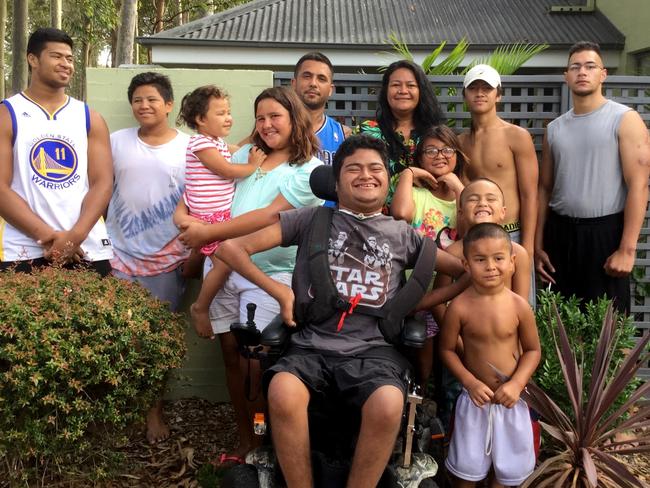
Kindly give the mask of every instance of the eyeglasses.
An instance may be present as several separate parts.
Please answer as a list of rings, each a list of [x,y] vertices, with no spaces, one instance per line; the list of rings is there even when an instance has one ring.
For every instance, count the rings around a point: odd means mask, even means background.
[[[429,147],[429,148],[424,149],[423,153],[428,157],[432,158],[436,158],[440,152],[446,159],[452,156],[456,153],[456,149],[449,147],[444,147],[440,149],[436,148]]]
[[[595,63],[591,62],[589,62],[584,64],[576,63],[572,64],[568,66],[568,71],[572,72],[573,73],[578,73],[583,67],[585,68],[587,72],[591,72],[597,69],[601,69],[604,67],[599,66]]]

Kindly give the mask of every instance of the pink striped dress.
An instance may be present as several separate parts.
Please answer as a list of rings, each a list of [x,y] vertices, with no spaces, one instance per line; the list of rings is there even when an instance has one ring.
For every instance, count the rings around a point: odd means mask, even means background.
[[[223,222],[230,220],[230,211],[235,189],[235,184],[234,180],[219,176],[203,165],[195,153],[208,149],[217,149],[227,162],[231,162],[231,155],[225,142],[220,138],[214,138],[200,134],[191,137],[187,147],[186,158],[184,201],[189,210],[190,215],[209,223]],[[207,255],[213,254],[220,242],[213,242],[201,248],[202,254]]]

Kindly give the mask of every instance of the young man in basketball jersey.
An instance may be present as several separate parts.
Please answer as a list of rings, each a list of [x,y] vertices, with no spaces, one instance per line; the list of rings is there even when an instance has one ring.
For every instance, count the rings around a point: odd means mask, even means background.
[[[291,81],[291,85],[308,110],[315,134],[320,140],[321,146],[317,157],[328,165],[332,165],[333,155],[345,138],[349,136],[351,132],[350,128],[341,124],[325,114],[325,108],[334,88],[333,81],[333,68],[330,60],[320,52],[309,52],[300,58],[294,70],[294,77]]]
[[[0,270],[10,267],[29,272],[33,266],[42,266],[54,261],[71,267],[80,264],[105,275],[110,272],[109,259],[113,257],[112,247],[101,216],[110,200],[113,176],[108,129],[101,116],[65,93],[74,72],[72,46],[72,39],[61,30],[41,27],[30,36],[27,48],[27,57],[31,77],[28,89],[4,101],[0,107]]]

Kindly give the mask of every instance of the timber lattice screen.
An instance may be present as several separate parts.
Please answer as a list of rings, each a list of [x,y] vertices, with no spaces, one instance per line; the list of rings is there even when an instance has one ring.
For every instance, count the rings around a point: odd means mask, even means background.
[[[545,125],[571,108],[570,94],[561,75],[515,75],[502,77],[504,93],[500,105],[499,115],[506,120],[527,129],[533,138],[539,159]],[[334,78],[336,89],[328,104],[327,113],[348,126],[354,126],[366,119],[372,119],[375,115],[377,95],[381,82],[381,74],[337,74]],[[650,296],[645,296],[644,289],[650,290],[650,212],[648,210],[638,243],[636,265],[639,269],[637,279],[641,286],[632,285],[632,314],[640,335],[650,334]],[[635,108],[650,129],[650,77],[620,76],[609,76],[605,84],[605,97]],[[463,106],[462,91],[462,76],[430,76],[429,79],[433,85],[439,102],[448,120],[448,125],[458,132],[469,126],[469,114]],[[274,76],[275,85],[288,85],[293,76],[292,72],[276,72]],[[640,370],[640,376],[650,379],[650,364]]]

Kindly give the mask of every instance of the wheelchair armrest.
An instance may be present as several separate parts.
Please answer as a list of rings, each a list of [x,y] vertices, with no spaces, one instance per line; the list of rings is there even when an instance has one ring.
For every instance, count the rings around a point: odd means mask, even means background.
[[[414,317],[407,317],[404,321],[404,325],[402,329],[401,338],[401,343],[406,346],[416,348],[422,348],[426,341],[426,324],[422,321]]]
[[[274,318],[272,319],[267,326],[263,329],[261,337],[261,344],[273,348],[283,347],[287,343],[290,333],[287,327],[284,323],[281,315],[279,314]]]

